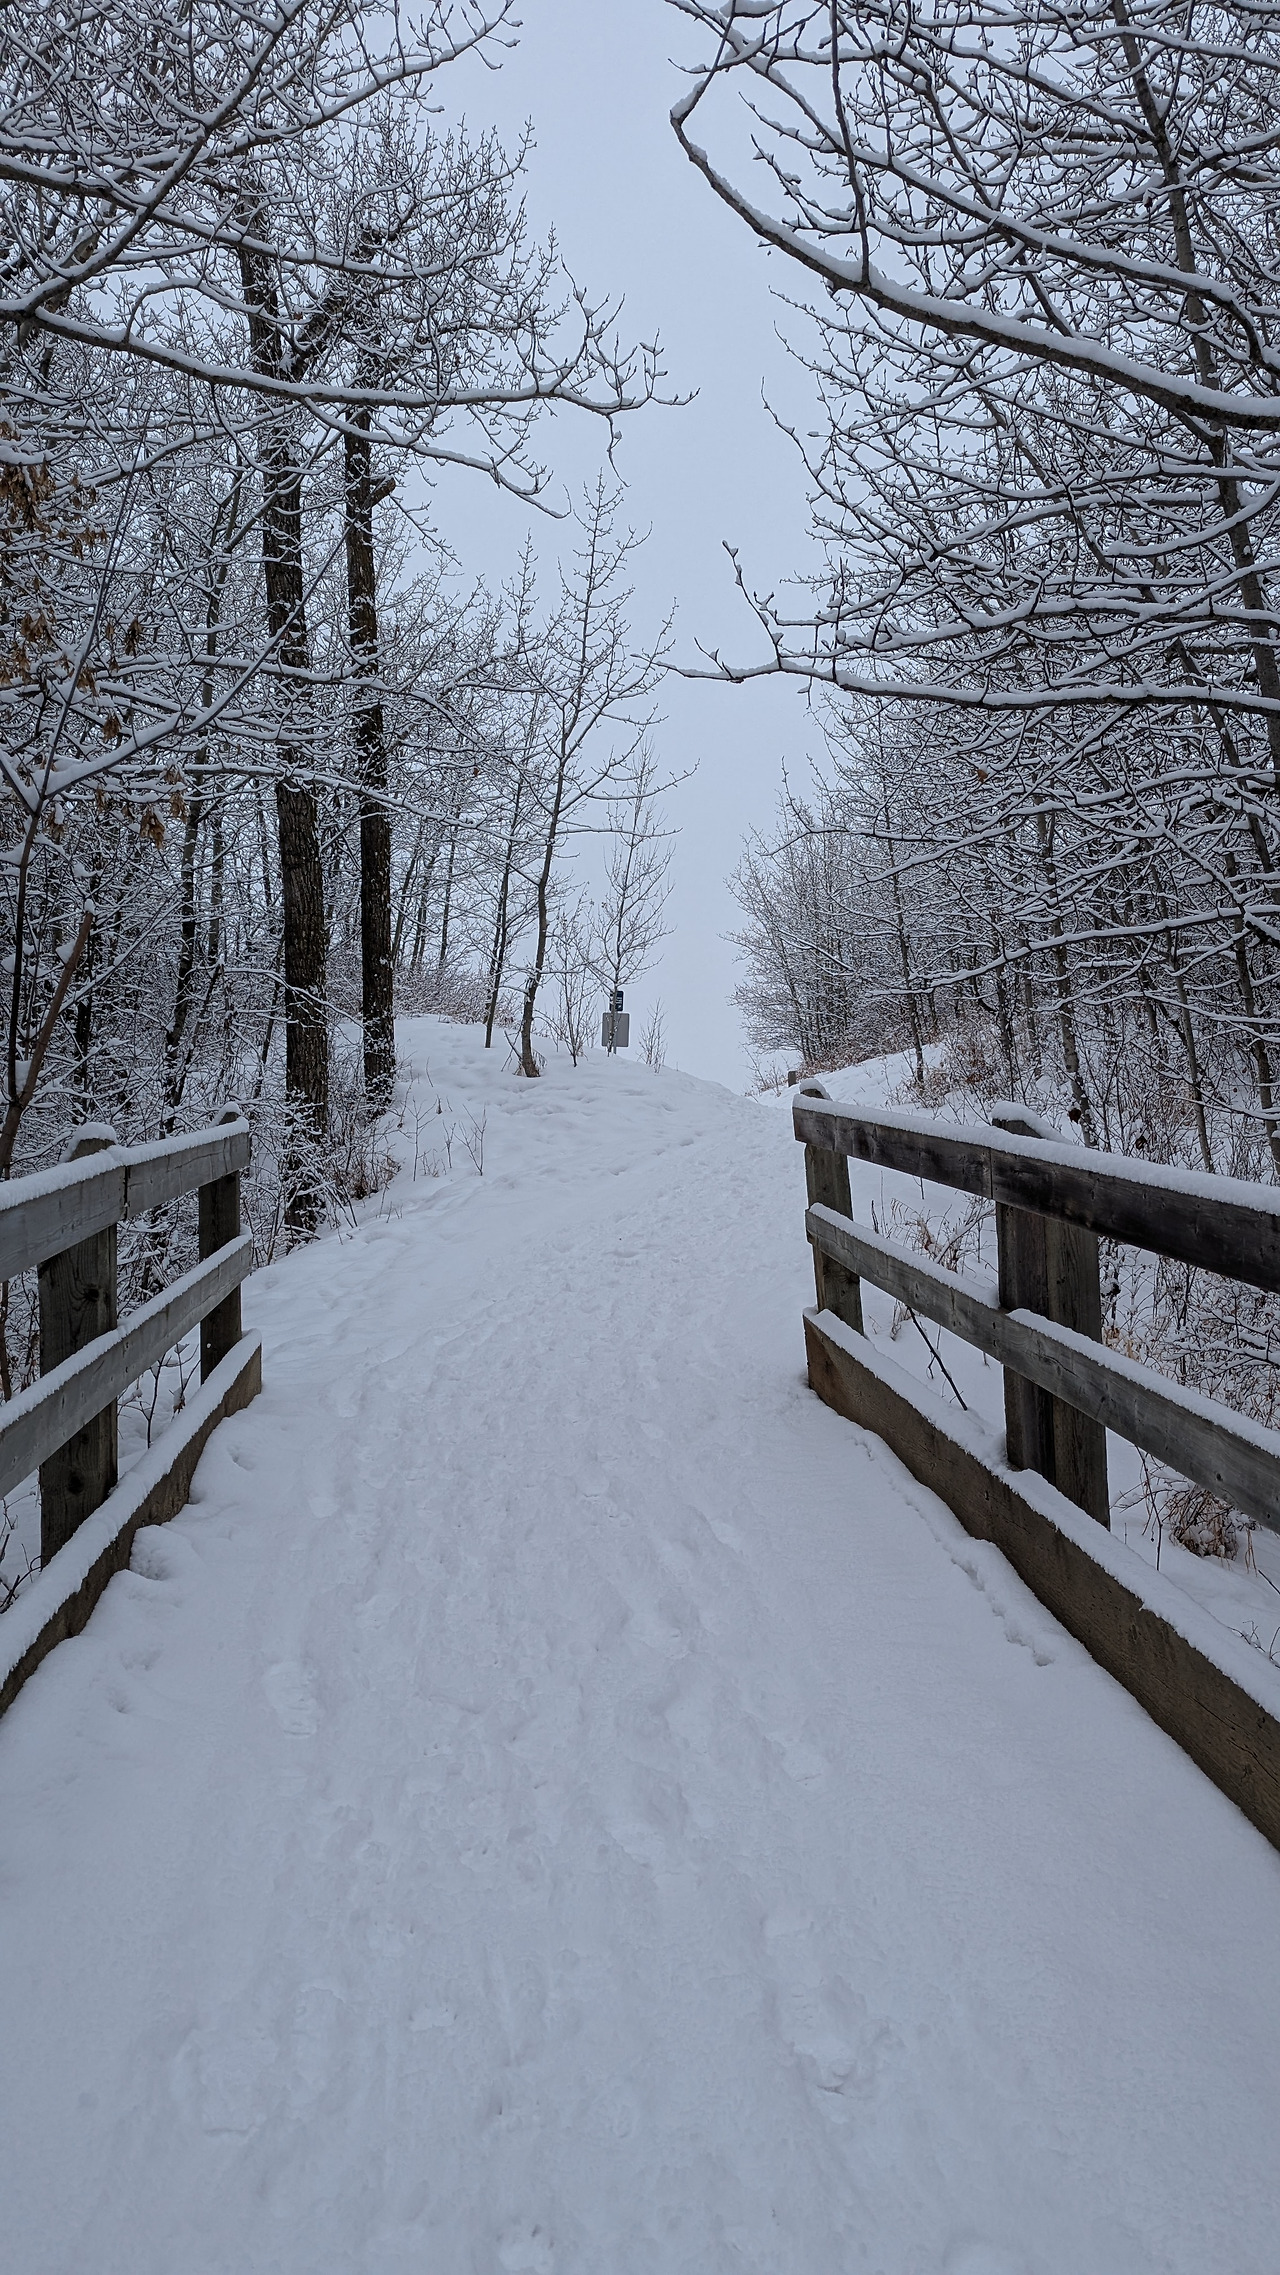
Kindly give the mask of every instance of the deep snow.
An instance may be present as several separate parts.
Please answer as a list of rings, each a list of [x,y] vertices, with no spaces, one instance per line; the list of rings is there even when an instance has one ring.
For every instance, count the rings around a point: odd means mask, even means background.
[[[249,1284],[246,1317],[266,1335],[264,1395],[216,1434],[184,1515],[147,1535],[80,1639],[57,1650],[0,1725],[1,2260],[11,2275],[872,2275],[1273,2275],[1280,2260],[1273,2177],[1280,2025],[1280,1858],[945,1509],[805,1389],[799,1312],[810,1295],[801,1159],[785,1115],[684,1076],[597,1057],[522,1085],[472,1032],[420,1021],[403,1038],[458,1123],[486,1113],[483,1178],[456,1140],[451,1176],[402,1176],[354,1234],[287,1259]]]

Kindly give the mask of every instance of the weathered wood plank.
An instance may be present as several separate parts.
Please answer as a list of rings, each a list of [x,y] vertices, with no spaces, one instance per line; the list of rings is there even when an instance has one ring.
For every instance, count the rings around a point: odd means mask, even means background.
[[[810,1383],[828,1406],[881,1437],[918,1481],[940,1495],[971,1535],[994,1543],[1036,1596],[1275,1846],[1280,1847],[1280,1720],[1255,1686],[1246,1648],[1223,1630],[1220,1643],[1209,1618],[1031,1471],[1013,1472],[1000,1462],[997,1441],[973,1417],[949,1412],[938,1398],[829,1314],[805,1314]]]
[[[251,1155],[251,1138],[247,1123],[240,1120],[208,1131],[199,1131],[149,1147],[132,1148],[126,1157],[128,1171],[125,1215],[134,1217],[210,1182],[240,1173],[248,1167]]]
[[[0,1622],[0,1714],[8,1708],[23,1685],[58,1642],[82,1631],[112,1576],[128,1566],[137,1530],[170,1520],[188,1500],[194,1472],[209,1436],[223,1418],[247,1405],[261,1389],[261,1340],[256,1335],[243,1338],[117,1489],[34,1580]]]
[[[959,1126],[952,1132],[925,1118],[874,1113],[828,1101],[818,1101],[799,1089],[792,1108],[795,1137],[804,1143],[828,1147],[856,1159],[991,1198],[991,1133]],[[1022,1143],[1029,1154],[1033,1149],[1028,1141],[1008,1140],[1010,1147]]]
[[[252,1145],[247,1125],[240,1123],[131,1149],[113,1148],[105,1159],[69,1163],[0,1185],[0,1280],[9,1279],[114,1223],[170,1201],[206,1182],[247,1168]]]
[[[45,1376],[117,1326],[117,1226],[112,1223],[39,1265],[40,1371]],[[48,1563],[83,1520],[104,1501],[118,1480],[117,1412],[114,1400],[91,1418],[40,1465],[41,1560]],[[73,1163],[115,1146],[114,1132],[105,1130],[79,1136],[67,1158]]]
[[[105,1162],[65,1164],[34,1176],[16,1178],[0,1187],[0,1280],[9,1279],[115,1222],[125,1214],[126,1174],[121,1151],[113,1151]]]
[[[1101,1342],[1102,1322],[1097,1235],[1083,1228],[1003,1204],[996,1205],[999,1296],[1005,1310],[1026,1310]],[[1007,1458],[1012,1468],[1032,1467],[1102,1524],[1110,1526],[1110,1509],[1105,1428],[1007,1366],[1004,1371]],[[1034,1118],[1012,1105],[992,1110],[992,1124],[1007,1134],[1042,1139],[1045,1133]]]
[[[1268,1291],[1280,1292],[1280,1190],[1198,1172],[1168,1169],[1047,1141],[996,1136],[971,1126],[946,1132],[924,1118],[847,1107],[798,1095],[793,1110],[795,1136],[805,1144],[832,1147],[848,1156],[1022,1209],[1048,1215]]]
[[[841,1261],[815,1245],[812,1251],[817,1307],[829,1309],[857,1332],[864,1331],[859,1280]],[[844,1216],[852,1216],[847,1158],[828,1147],[808,1146],[804,1149],[808,1203],[823,1205]],[[810,1080],[805,1083],[803,1094],[808,1097],[827,1096],[820,1083]]]
[[[994,1287],[954,1274],[823,1208],[810,1208],[805,1221],[809,1238],[858,1274],[1066,1402],[1094,1422],[1115,1431],[1270,1528],[1280,1531],[1280,1434],[1112,1352],[1090,1338],[1025,1312],[1005,1312]]]
[[[247,1234],[186,1274],[109,1335],[103,1335],[0,1409],[0,1495],[9,1491],[112,1400],[116,1398],[237,1287],[252,1267],[252,1240]]]
[[[204,1260],[241,1236],[240,1174],[238,1165],[199,1187],[199,1254]],[[240,1288],[238,1284],[224,1299],[207,1313],[201,1325],[201,1377],[206,1381],[241,1337],[242,1327]],[[238,1109],[229,1109],[224,1119],[238,1119]]]
[[[1037,1315],[1052,1317],[1047,1235],[1050,1220],[1023,1210],[999,1205],[996,1215],[999,1299],[1005,1310],[1024,1309]],[[1007,1459],[1013,1469],[1031,1468],[1055,1482],[1054,1399],[1045,1387],[1008,1367],[1003,1370]]]
[[[1044,1219],[1050,1320],[1095,1343],[1102,1344],[1102,1312],[1097,1234],[1059,1219]],[[1052,1396],[1053,1467],[1050,1481],[1098,1522],[1110,1527],[1110,1498],[1105,1428],[1075,1405]]]

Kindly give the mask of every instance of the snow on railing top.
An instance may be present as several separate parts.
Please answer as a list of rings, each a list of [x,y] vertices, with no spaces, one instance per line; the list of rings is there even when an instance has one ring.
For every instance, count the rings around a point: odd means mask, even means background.
[[[247,1168],[251,1146],[249,1126],[238,1107],[232,1107],[214,1127],[131,1147],[113,1144],[88,1156],[0,1184],[0,1280],[9,1279],[108,1225],[138,1215],[216,1179]]]
[[[1101,1152],[1057,1139],[1020,1137],[981,1123],[945,1123],[923,1114],[835,1103],[813,1081],[797,1087],[793,1108],[794,1132],[800,1141],[1043,1215],[1048,1215],[1272,1292],[1280,1292],[1280,1188]]]

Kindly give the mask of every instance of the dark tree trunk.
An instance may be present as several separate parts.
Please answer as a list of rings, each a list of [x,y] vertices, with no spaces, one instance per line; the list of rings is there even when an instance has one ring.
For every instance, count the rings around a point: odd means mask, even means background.
[[[548,817],[543,859],[536,885],[536,938],[534,959],[526,979],[522,1008],[520,1043],[521,1072],[528,1078],[539,1077],[541,1070],[533,1044],[533,1027],[537,996],[544,972],[549,932],[550,889],[565,789],[567,762],[562,738],[552,803]]]
[[[314,1174],[304,1160],[309,1143],[322,1148],[328,1135],[328,1037],[326,1007],[327,945],[322,864],[314,783],[309,779],[311,755],[295,737],[291,706],[279,748],[281,773],[275,785],[283,919],[286,1092],[300,1143],[291,1167],[286,1222],[292,1231],[313,1230],[320,1206]],[[301,485],[296,466],[278,461],[273,451],[269,460],[277,479],[266,500],[263,522],[268,622],[279,661],[286,671],[305,671],[309,666],[301,539]]]
[[[443,972],[447,963],[452,900],[458,832],[456,823],[451,833],[443,899],[438,969]]]
[[[367,1102],[379,1112],[389,1104],[394,1086],[395,1061],[391,896],[392,876],[392,829],[386,797],[388,778],[383,708],[378,691],[379,645],[372,509],[378,495],[372,482],[368,434],[348,434],[345,441],[346,535],[349,629],[356,689],[353,729],[360,794],[360,900],[364,1079]]]
[[[181,1053],[193,1000],[198,923],[197,888],[197,849],[204,808],[203,788],[193,786],[188,802],[180,865],[180,933],[173,1015],[166,1037],[166,1129],[172,1130],[181,1093]],[[195,785],[203,785],[204,769],[203,758],[195,770]]]
[[[81,963],[82,991],[76,1009],[74,1021],[74,1083],[78,1095],[74,1118],[78,1121],[92,1119],[94,1110],[94,1091],[91,1073],[91,1054],[94,1017],[94,991],[93,987],[94,941],[91,933]],[[99,877],[95,875],[90,886],[91,896],[95,898],[100,885]]]
[[[522,772],[517,781],[510,830],[506,847],[495,921],[495,928],[490,963],[490,985],[485,1017],[485,1048],[491,1047],[509,942],[509,898],[524,781]]]
[[[221,801],[214,800],[211,822],[210,889],[207,959],[211,966],[219,964],[222,952],[222,927],[225,875],[225,839]]]
[[[425,822],[420,821],[413,849],[402,878],[392,944],[393,973],[400,969],[406,925],[408,920],[410,900],[422,855],[426,832]]]
[[[206,745],[195,762],[184,831],[180,871],[181,893],[181,928],[173,1016],[166,1038],[166,1128],[172,1131],[186,1078],[181,1055],[194,995],[198,923],[198,853],[200,834],[206,811],[210,753]],[[238,518],[241,486],[238,475],[231,499],[226,537],[227,549],[211,573],[206,606],[205,650],[207,663],[201,698],[207,711],[214,702],[213,664],[218,650],[223,595]],[[217,961],[224,860],[220,814],[213,866],[213,898],[209,927],[209,961]],[[217,543],[218,529],[216,522],[211,543]]]
[[[302,676],[310,670],[302,539],[302,480],[292,419],[282,414],[267,429],[262,457],[262,545],[267,621],[275,663],[284,680],[276,798],[283,920],[284,1002],[286,1033],[286,1091],[295,1138],[287,1173],[286,1224],[291,1233],[313,1231],[322,1205],[311,1154],[327,1143],[329,1081],[324,886],[314,781],[314,756],[300,722]],[[265,255],[245,247],[240,256],[255,367],[277,377],[284,369],[284,340],[275,285]],[[252,217],[256,233],[265,237],[267,226],[261,214]],[[290,688],[290,675],[298,675],[299,691]]]
[[[886,839],[890,857],[890,876],[902,978],[915,1063],[917,1090],[924,1097],[926,1072],[923,1049],[923,1038],[916,990],[912,973],[907,930],[894,844],[889,829],[889,813],[887,803],[885,809]]]
[[[325,1009],[326,942],[321,861],[314,793],[282,779],[276,789],[283,909],[287,1092],[308,1135],[322,1143],[327,1133],[328,1045]],[[297,1223],[310,1222],[309,1203],[300,1195],[304,1215],[289,1219]]]

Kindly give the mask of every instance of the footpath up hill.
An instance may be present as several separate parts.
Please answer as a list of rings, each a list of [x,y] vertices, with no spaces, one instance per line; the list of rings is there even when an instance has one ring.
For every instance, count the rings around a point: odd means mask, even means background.
[[[8,2275],[1160,2275],[1274,2275],[1280,2259],[1273,2181],[1280,2039],[1280,1858],[943,1507],[805,1389],[800,1314],[810,1288],[800,1155],[784,1113],[688,1078],[598,1056],[524,1085],[469,1031],[420,1020],[402,1038],[417,1075],[404,1171],[352,1234],[287,1258],[248,1285],[246,1319],[265,1333],[264,1395],[216,1433],[181,1518],[145,1535],[81,1638],[56,1650],[0,1725],[0,2259]],[[454,1127],[452,1171],[423,1173]],[[463,1143],[484,1118],[482,1176]]]

